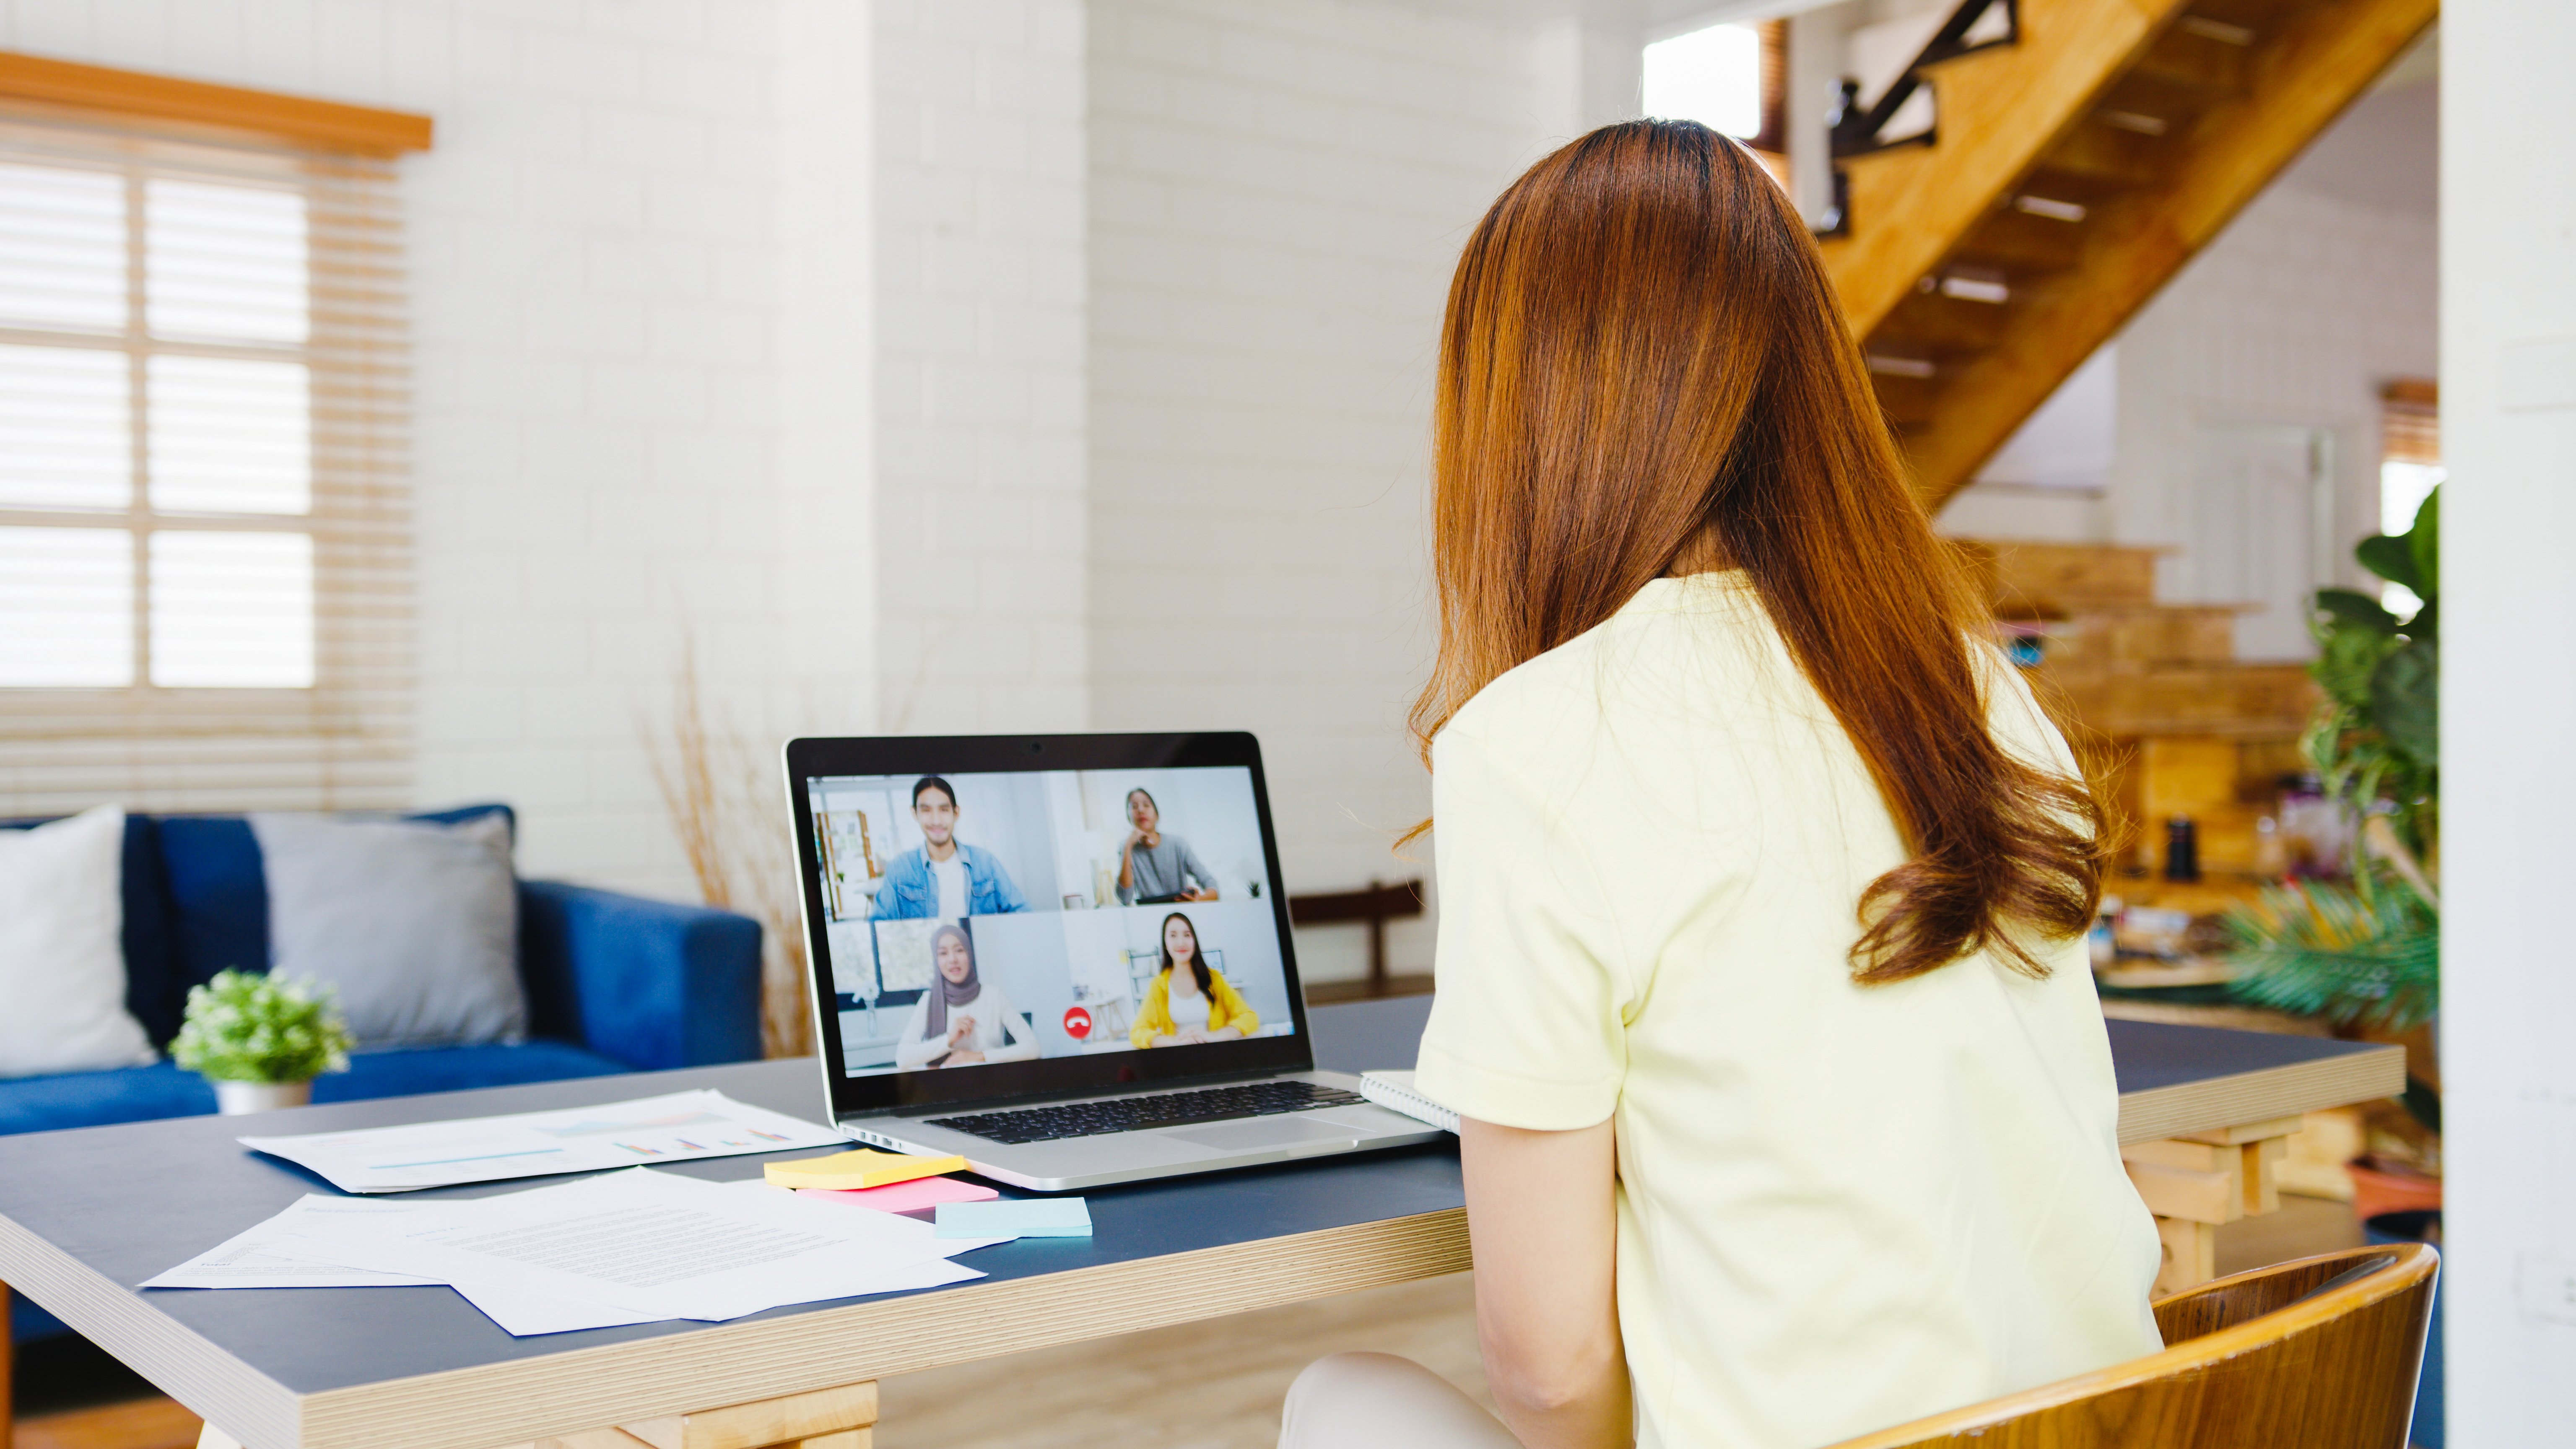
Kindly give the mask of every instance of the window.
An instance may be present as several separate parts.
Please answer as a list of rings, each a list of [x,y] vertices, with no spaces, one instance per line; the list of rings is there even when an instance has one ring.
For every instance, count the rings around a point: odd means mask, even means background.
[[[2410,379],[2388,383],[2382,391],[2382,460],[2380,472],[2380,532],[2400,534],[2409,530],[2423,502],[2446,477],[2440,449],[2437,383]],[[2382,591],[2384,606],[2406,618],[2422,605],[2412,591],[2395,584],[2385,584]]]
[[[1770,160],[1785,153],[1785,21],[1714,24],[1647,45],[1643,55],[1642,104],[1646,116],[1694,120],[1741,140]]]
[[[220,101],[249,94],[12,57],[0,77],[0,279],[0,794],[0,813],[39,813],[114,798],[167,808],[318,807],[399,803],[408,793],[409,704],[408,509],[400,471],[404,393],[395,200],[390,160],[209,128],[200,104],[185,119],[91,114],[27,101],[21,66],[73,71]],[[271,97],[285,107],[355,111]]]

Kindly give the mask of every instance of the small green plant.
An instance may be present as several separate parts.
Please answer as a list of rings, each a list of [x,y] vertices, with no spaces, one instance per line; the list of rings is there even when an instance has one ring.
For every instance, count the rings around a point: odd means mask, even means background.
[[[226,970],[188,992],[183,1025],[170,1051],[178,1065],[213,1080],[267,1083],[302,1083],[326,1072],[346,1071],[352,1038],[326,987],[295,979]]]

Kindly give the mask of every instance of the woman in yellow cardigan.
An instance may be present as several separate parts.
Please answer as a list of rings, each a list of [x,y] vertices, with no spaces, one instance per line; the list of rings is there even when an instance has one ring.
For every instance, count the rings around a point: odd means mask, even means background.
[[[1260,1018],[1233,987],[1203,961],[1193,923],[1183,913],[1173,912],[1163,919],[1160,972],[1148,991],[1130,1034],[1132,1044],[1138,1049],[1231,1040],[1254,1034]]]

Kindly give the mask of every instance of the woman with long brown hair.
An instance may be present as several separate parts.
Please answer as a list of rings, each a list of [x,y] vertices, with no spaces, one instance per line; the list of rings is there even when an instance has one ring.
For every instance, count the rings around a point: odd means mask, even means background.
[[[1983,608],[1916,502],[1811,238],[1777,187],[1742,148],[1691,122],[1635,122],[1597,130],[1542,160],[1500,197],[1467,243],[1449,296],[1435,400],[1435,570],[1443,622],[1438,663],[1413,715],[1432,767],[1442,926],[1417,1087],[1459,1112],[1485,1374],[1511,1434],[1424,1369],[1376,1354],[1324,1359],[1291,1390],[1283,1444],[1580,1446],[1812,1446],[2153,1351],[2157,1233],[2120,1165],[2109,1046],[2080,941],[2098,899],[2105,819],[2066,745],[1990,638]]]

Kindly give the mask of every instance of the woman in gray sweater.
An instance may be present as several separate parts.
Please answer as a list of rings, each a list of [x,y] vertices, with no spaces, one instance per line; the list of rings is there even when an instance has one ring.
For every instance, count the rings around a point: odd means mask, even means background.
[[[1218,900],[1218,880],[1183,837],[1161,830],[1158,807],[1146,789],[1135,788],[1125,798],[1132,831],[1123,848],[1116,891],[1122,905]]]

